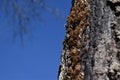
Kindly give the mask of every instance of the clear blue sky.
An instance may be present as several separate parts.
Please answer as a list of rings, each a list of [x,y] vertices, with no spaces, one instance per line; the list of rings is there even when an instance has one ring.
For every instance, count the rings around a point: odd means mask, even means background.
[[[26,37],[24,40],[24,47],[22,47],[21,43],[18,37],[13,43],[12,36],[12,31],[11,27],[12,25],[7,23],[5,19],[6,18],[1,16],[5,14],[1,14],[0,19],[0,80],[57,80],[58,69],[60,62],[60,58],[62,47],[62,41],[64,38],[65,32],[64,25],[66,22],[66,17],[68,16],[71,4],[71,1],[69,0],[47,0],[47,4],[52,7],[56,7],[65,14],[65,18],[61,19],[57,18],[49,13],[45,11],[42,11],[42,15],[45,21],[44,23],[40,25],[39,22],[40,21],[34,21],[29,25],[30,29],[30,35],[26,35]]]

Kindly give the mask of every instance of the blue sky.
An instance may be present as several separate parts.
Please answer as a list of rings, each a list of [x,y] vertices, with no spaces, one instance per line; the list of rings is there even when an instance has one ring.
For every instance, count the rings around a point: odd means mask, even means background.
[[[41,12],[42,16],[44,19],[44,23],[40,23],[39,21],[34,20],[30,23],[29,28],[30,28],[29,32],[30,34],[25,36],[24,41],[24,48],[21,44],[21,40],[20,42],[19,38],[14,41],[13,41],[11,31],[12,30],[10,26],[12,26],[12,24],[7,23],[6,19],[7,18],[3,17],[4,13],[0,15],[0,80],[57,80],[58,69],[60,62],[60,58],[62,47],[62,41],[64,38],[65,32],[64,25],[66,22],[66,17],[68,16],[71,4],[70,0],[47,0],[47,4],[52,7],[56,7],[57,8],[64,13],[64,18],[56,17],[48,12],[44,11]]]

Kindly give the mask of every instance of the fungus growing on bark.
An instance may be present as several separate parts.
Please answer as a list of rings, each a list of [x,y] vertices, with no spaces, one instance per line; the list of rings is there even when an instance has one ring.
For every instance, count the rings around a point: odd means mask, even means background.
[[[88,49],[86,48],[84,48],[82,49],[83,53],[87,53],[88,51]]]
[[[77,42],[77,46],[79,49],[82,45],[79,39]]]
[[[72,61],[75,62],[79,62],[80,60],[80,56],[78,55],[74,56],[72,56]]]
[[[74,46],[71,50],[71,54],[69,55],[74,56],[78,54],[78,49],[75,47]]]
[[[81,66],[79,63],[76,65],[75,64],[74,72],[77,74],[80,72]]]
[[[87,33],[84,37],[85,42],[86,41],[90,39],[89,35]]]
[[[81,66],[80,61],[82,58],[81,54],[83,53],[87,53],[88,51],[87,47],[86,49],[87,41],[88,40],[90,39],[89,35],[88,35],[82,31],[89,29],[90,27],[89,23],[87,23],[87,18],[90,12],[90,11],[88,7],[88,0],[76,0],[75,3],[74,3],[72,8],[70,14],[67,19],[67,25],[68,25],[66,29],[67,30],[66,34],[68,35],[69,33],[69,37],[65,38],[65,42],[64,40],[65,45],[64,45],[66,48],[66,43],[68,45],[66,49],[68,49],[69,53],[64,55],[68,55],[67,56],[69,55],[70,56],[70,60],[71,62],[69,66],[68,65],[68,61],[66,61],[65,65],[67,66],[64,66],[68,68],[65,68],[66,70],[67,75],[65,75],[66,77],[62,80],[83,80],[84,74],[81,70]]]

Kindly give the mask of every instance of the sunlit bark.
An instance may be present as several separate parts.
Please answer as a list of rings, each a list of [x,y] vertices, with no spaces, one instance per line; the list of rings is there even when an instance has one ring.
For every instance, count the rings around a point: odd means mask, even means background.
[[[67,27],[66,31],[66,35],[63,43],[63,47],[61,59],[61,62],[59,70],[58,80],[120,80],[120,16],[120,4],[119,0],[89,0],[91,1],[85,0],[72,0],[72,4],[70,15],[71,17],[72,8],[74,8],[74,6],[77,6],[79,10],[80,8],[82,4],[78,7],[77,5],[82,2],[88,1],[88,5],[87,3],[88,8],[90,11],[90,13],[86,21],[84,22],[83,20],[83,24],[86,24],[86,22],[89,24],[87,28],[83,27],[81,28],[85,30],[82,31],[81,38],[78,40],[79,39],[71,39],[74,41],[70,43],[68,43],[69,40],[72,34],[69,33],[69,29],[67,29],[71,27],[71,24],[74,28],[75,31],[79,23],[82,21],[77,19],[78,15],[76,17],[76,13],[77,12],[73,13],[74,17],[70,18],[70,21],[67,20],[67,22],[66,27]],[[73,53],[70,47],[73,46],[79,50],[79,54],[80,60],[74,65],[80,64],[81,67],[79,67],[80,71],[79,71],[79,79],[75,79],[78,74],[68,74],[75,71],[75,66],[72,66],[70,65],[75,63],[71,57],[70,53],[72,52]],[[82,47],[77,48],[78,43],[76,42],[75,42],[76,43],[71,45],[71,43],[74,43],[75,40],[79,41],[82,45]],[[89,36],[86,42],[85,38],[85,35],[89,35]],[[80,10],[77,14],[81,12],[83,10]],[[76,37],[75,33],[72,37]],[[87,48],[87,51],[83,49]],[[85,16],[83,17],[84,13],[82,16],[82,17],[85,18]],[[77,38],[79,37],[78,35]],[[74,56],[73,54],[72,57]],[[69,67],[69,72],[68,70]],[[82,74],[80,74],[81,73],[82,71]],[[71,22],[72,20],[72,24]],[[83,53],[84,51],[84,55]]]

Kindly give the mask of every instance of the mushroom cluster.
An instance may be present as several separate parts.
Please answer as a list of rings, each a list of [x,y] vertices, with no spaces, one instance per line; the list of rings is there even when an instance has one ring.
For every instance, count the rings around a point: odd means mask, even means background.
[[[83,80],[84,76],[84,74],[82,70],[81,69],[81,63],[80,65],[81,56],[79,55],[83,54],[82,55],[88,52],[88,49],[85,47],[86,43],[90,38],[89,34],[83,34],[85,30],[90,28],[90,26],[88,22],[87,21],[88,17],[90,14],[90,10],[88,4],[89,6],[89,1],[87,0],[75,0],[75,2],[71,10],[70,14],[67,19],[67,24],[65,25],[66,31],[66,36],[64,41],[63,42],[64,49],[66,54],[66,62],[67,64],[65,65],[66,75],[64,79],[62,80]]]

